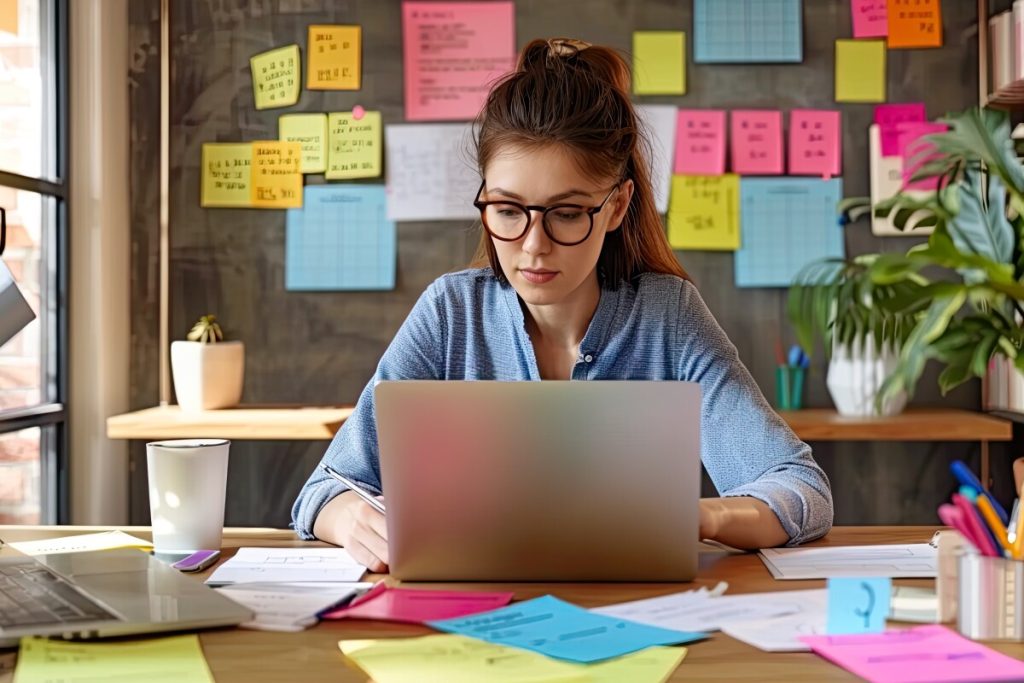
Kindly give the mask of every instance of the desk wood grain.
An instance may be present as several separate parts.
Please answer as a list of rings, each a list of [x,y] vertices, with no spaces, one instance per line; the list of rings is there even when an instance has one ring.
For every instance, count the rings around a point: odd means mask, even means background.
[[[365,682],[367,677],[347,664],[336,646],[339,639],[405,637],[431,634],[431,629],[409,625],[344,620],[324,623],[298,634],[225,629],[202,632],[200,637],[208,663],[218,683],[347,682]],[[697,580],[686,584],[560,584],[556,583],[428,584],[434,588],[466,588],[514,591],[518,601],[550,593],[586,608],[673,593],[727,581],[730,593],[823,588],[824,581],[775,581],[755,554],[734,554],[710,548],[701,553]],[[783,681],[787,683],[808,682],[854,681],[859,679],[811,653],[766,653],[716,632],[709,640],[689,646],[688,655],[669,681]],[[813,546],[927,542],[935,527],[838,527]],[[324,545],[298,541],[291,531],[271,529],[230,529],[225,530],[224,557],[230,557],[239,546],[299,547]],[[0,538],[11,541],[50,537],[72,533],[105,530],[110,527],[26,527],[0,526]],[[992,648],[1024,660],[1024,643],[988,643]],[[126,532],[148,538],[148,527],[122,527]],[[931,586],[932,580],[897,580],[900,585]]]

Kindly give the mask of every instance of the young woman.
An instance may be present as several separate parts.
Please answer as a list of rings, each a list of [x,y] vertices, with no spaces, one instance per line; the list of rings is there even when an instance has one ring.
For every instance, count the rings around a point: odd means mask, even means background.
[[[796,544],[821,536],[831,528],[833,511],[829,482],[804,445],[770,407],[672,253],[654,204],[647,143],[629,97],[629,67],[614,50],[570,40],[533,41],[522,51],[516,70],[494,86],[477,123],[477,156],[483,180],[476,197],[483,227],[476,267],[440,277],[421,296],[384,355],[351,416],[330,445],[322,462],[381,495],[373,388],[376,381],[401,379],[592,380],[681,380],[698,382],[702,388],[702,461],[722,497],[700,500],[700,536],[744,549]],[[293,508],[293,526],[303,539],[317,538],[347,547],[356,559],[375,571],[386,570],[388,551],[384,516],[318,468],[303,487]]]

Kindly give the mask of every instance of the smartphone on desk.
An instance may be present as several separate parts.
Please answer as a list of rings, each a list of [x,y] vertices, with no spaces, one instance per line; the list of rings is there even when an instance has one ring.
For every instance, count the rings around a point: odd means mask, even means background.
[[[172,567],[183,572],[199,572],[209,567],[219,558],[220,550],[200,550],[172,564]]]

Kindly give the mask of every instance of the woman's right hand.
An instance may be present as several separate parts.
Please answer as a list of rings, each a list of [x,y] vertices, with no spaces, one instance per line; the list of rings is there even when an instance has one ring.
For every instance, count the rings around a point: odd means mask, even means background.
[[[347,549],[356,561],[366,566],[371,572],[378,573],[388,572],[388,556],[387,533],[384,515],[378,512],[353,492],[345,491],[327,503],[320,512],[314,524],[314,533],[318,539],[339,545]]]

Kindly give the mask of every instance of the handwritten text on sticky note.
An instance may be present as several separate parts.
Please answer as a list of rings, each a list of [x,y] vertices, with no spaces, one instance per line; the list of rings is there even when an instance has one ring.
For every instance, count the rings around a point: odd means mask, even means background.
[[[329,179],[345,179],[377,177],[381,175],[382,143],[381,113],[377,111],[367,111],[361,119],[356,120],[351,113],[329,113],[328,128],[329,147],[328,154],[328,165],[325,177]]]
[[[303,181],[300,169],[301,155],[301,144],[293,142],[271,141],[258,141],[252,143],[252,205],[259,208],[297,208],[302,206],[302,185]]]
[[[839,111],[825,110],[793,110],[790,114],[789,143],[789,174],[794,175],[812,175],[828,177],[841,175],[841,116]]]
[[[201,165],[202,169],[201,200],[199,204],[203,207],[249,207],[252,201],[251,182],[252,145],[248,143],[204,143],[202,147]]]
[[[878,124],[881,138],[881,151],[883,156],[899,156],[898,136],[899,132],[899,124],[911,122],[924,122],[927,118],[925,104],[921,103],[882,104],[875,108],[874,117],[874,122]]]
[[[361,86],[361,27],[356,25],[309,25],[308,30],[308,48],[307,85],[308,89],[331,90],[359,90]]]
[[[290,106],[298,102],[300,90],[300,57],[298,45],[290,45],[253,56],[250,60],[256,110]]]
[[[293,114],[284,115],[279,118],[279,139],[283,141],[300,143],[302,151],[300,169],[303,174],[324,172],[326,168],[327,120],[327,115],[319,113]]]
[[[734,110],[731,114],[731,146],[732,170],[736,173],[750,175],[775,175],[783,173],[782,135],[782,120],[780,111]]]
[[[671,199],[668,214],[668,236],[673,249],[704,250],[737,250],[740,246],[739,213],[739,177],[733,173],[717,176],[696,176],[674,175],[672,179]]]
[[[853,28],[853,34],[855,38],[885,37],[888,32],[888,0],[851,0],[851,9]]]
[[[888,0],[888,48],[915,48],[942,47],[942,25],[940,0]]]
[[[725,149],[726,145],[725,124],[725,112],[721,110],[683,110],[678,111],[674,172],[678,174],[701,175],[719,175],[725,172]]]

